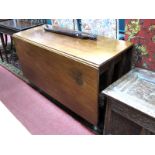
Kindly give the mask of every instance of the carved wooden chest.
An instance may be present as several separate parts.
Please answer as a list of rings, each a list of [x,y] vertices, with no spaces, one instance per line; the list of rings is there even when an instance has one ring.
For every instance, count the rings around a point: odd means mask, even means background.
[[[105,126],[104,133],[107,134],[155,134],[155,73],[147,70],[136,68],[135,68],[127,74],[114,83],[103,91],[107,98],[107,102],[105,122]]]

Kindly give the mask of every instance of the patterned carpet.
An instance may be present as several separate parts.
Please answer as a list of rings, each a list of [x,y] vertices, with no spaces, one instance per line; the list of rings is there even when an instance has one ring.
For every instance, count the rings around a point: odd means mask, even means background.
[[[3,57],[4,61],[3,62],[0,57],[0,61],[0,65],[4,67],[8,70],[10,71],[17,76],[27,82],[29,81],[23,76],[23,72],[22,72],[18,58],[14,59],[9,58],[11,57],[11,54],[9,54],[13,51],[9,51],[11,52],[8,54],[7,54],[9,59],[9,63],[6,62],[5,57],[3,52]]]

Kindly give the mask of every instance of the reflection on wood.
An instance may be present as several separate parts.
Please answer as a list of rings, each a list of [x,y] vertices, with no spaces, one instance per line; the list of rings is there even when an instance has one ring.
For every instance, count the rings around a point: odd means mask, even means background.
[[[103,37],[99,37],[97,41],[91,40],[85,40],[74,38],[68,36],[57,34],[50,32],[46,32],[42,26],[34,28],[21,32],[14,34],[14,39],[17,51],[24,75],[35,85],[60,102],[77,114],[86,120],[94,125],[97,125],[99,120],[99,102],[98,100],[101,89],[104,88],[110,84],[128,71],[130,70],[131,65],[130,61],[132,52],[132,44],[128,42],[110,39]],[[128,57],[128,61],[126,63],[122,63],[123,57]],[[121,73],[117,72],[121,69],[119,68],[123,68]],[[114,78],[112,78],[114,74]]]

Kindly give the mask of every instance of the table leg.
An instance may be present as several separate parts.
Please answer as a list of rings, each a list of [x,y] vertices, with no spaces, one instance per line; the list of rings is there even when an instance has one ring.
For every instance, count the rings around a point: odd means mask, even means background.
[[[11,51],[14,47],[13,44],[13,40],[12,36],[10,36],[11,40],[11,49],[10,47]]]
[[[0,56],[2,61],[3,61],[3,57],[1,52],[1,48],[0,51]]]
[[[7,43],[8,37],[7,39],[7,34],[4,34],[5,40],[5,47],[7,47]]]
[[[12,36],[10,36],[11,40],[11,44],[10,51],[11,49],[10,62],[11,63],[13,59],[13,62],[16,62],[18,59],[18,55],[17,57],[15,46],[14,45]]]
[[[2,41],[2,47],[3,47],[6,60],[8,62],[7,50],[6,49],[4,38],[2,33],[0,33],[1,43]]]

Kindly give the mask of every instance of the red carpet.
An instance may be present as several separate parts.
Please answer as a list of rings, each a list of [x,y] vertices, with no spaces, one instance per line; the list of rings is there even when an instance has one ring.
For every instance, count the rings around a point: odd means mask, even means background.
[[[0,99],[5,105],[13,114],[27,129],[31,134],[52,135],[92,135],[93,133],[86,128],[84,126],[69,115],[54,104],[52,103],[29,86],[21,80],[8,71],[2,67],[0,65]]]

